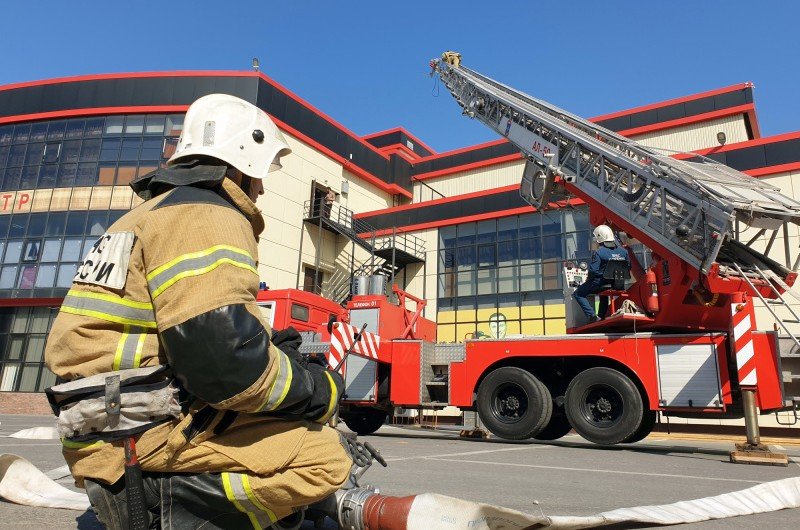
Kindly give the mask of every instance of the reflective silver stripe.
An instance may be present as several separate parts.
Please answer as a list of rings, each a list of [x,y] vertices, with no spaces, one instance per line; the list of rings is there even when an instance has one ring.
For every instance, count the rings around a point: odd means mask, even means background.
[[[139,367],[143,344],[147,334],[145,329],[140,327],[126,325],[125,330],[120,339],[117,352],[115,356],[114,370],[137,368]]]
[[[63,312],[98,318],[103,320],[151,329],[156,329],[155,315],[151,303],[136,302],[110,295],[86,292],[68,291],[61,308]]]
[[[237,473],[224,472],[222,475],[223,485],[227,497],[236,507],[240,511],[247,514],[254,528],[258,530],[269,528],[278,519],[273,512],[261,504],[255,496],[249,484],[249,476]]]
[[[155,298],[172,285],[183,278],[202,275],[223,264],[228,264],[250,270],[257,274],[255,261],[246,251],[225,245],[219,245],[202,251],[183,255],[160,267],[147,275],[148,284],[152,298]]]
[[[269,390],[267,398],[265,402],[259,409],[259,411],[271,411],[276,409],[283,401],[290,388],[292,380],[292,369],[288,356],[276,348],[271,351],[278,350],[278,371],[272,385]]]

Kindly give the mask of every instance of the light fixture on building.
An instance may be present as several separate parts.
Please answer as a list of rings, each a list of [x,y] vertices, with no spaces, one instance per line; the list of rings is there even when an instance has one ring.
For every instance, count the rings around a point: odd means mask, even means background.
[[[255,57],[252,60],[252,67],[254,71],[258,72],[259,70],[259,59]]]
[[[726,141],[726,136],[725,132],[721,131],[717,133],[716,137],[718,142],[721,146],[725,145]]]

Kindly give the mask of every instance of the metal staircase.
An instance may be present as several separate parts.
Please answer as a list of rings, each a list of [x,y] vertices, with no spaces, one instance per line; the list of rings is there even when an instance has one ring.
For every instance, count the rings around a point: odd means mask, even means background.
[[[322,286],[322,294],[328,298],[342,304],[346,303],[350,296],[352,277],[357,276],[384,275],[387,279],[387,285],[394,283],[396,277],[409,263],[425,263],[425,251],[424,240],[413,235],[402,233],[398,234],[395,228],[389,234],[384,231],[379,232],[375,227],[355,217],[352,211],[337,204],[324,204],[324,197],[304,202],[304,221],[319,227],[320,237],[323,229],[346,238],[370,254],[369,258],[357,264],[351,254],[351,263],[349,275],[345,277],[335,276]],[[322,245],[317,244],[318,252]]]

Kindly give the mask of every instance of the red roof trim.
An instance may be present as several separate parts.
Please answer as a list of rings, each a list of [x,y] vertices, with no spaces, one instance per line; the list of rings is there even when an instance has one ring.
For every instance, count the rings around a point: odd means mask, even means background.
[[[746,89],[755,86],[750,82],[746,82],[730,86],[690,95],[632,108],[598,116],[589,119],[594,122],[597,122],[628,115],[660,108],[717,95]]]
[[[764,177],[776,174],[796,171],[800,171],[800,161],[789,163],[752,169],[744,171],[744,173],[756,178]]]
[[[188,109],[188,105],[166,105],[162,106],[138,106],[116,107],[104,107],[73,109],[23,115],[9,116],[0,118],[0,124],[28,121],[61,118],[84,116],[119,114],[163,113],[180,112],[184,112]]]
[[[416,163],[423,162],[440,158],[459,154],[470,151],[502,144],[508,141],[505,137],[500,139],[494,140],[480,144],[465,147],[420,158]]]
[[[354,214],[354,218],[372,217],[377,215],[402,211],[429,207],[451,202],[459,201],[467,199],[513,191],[519,189],[518,185],[507,186],[485,190],[454,196],[431,200],[418,203],[407,204],[374,211],[364,212],[358,214]]]
[[[403,233],[424,230],[468,222],[472,222],[484,220],[528,213],[535,211],[532,206],[526,206],[512,209],[473,215],[423,223],[396,228],[396,233]],[[379,236],[388,235],[392,233],[391,229],[377,231],[374,235]]]

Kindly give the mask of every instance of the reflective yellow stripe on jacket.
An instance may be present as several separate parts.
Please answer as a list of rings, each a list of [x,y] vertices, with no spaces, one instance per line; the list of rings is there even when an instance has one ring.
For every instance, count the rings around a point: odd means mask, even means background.
[[[255,261],[247,251],[228,245],[215,245],[204,250],[182,255],[158,267],[147,275],[148,284],[152,298],[156,298],[168,288],[183,278],[197,276],[207,273],[224,264],[228,264],[257,273]]]
[[[268,391],[266,400],[259,409],[259,411],[266,412],[274,410],[281,405],[289,391],[292,382],[293,374],[291,364],[287,355],[278,350],[278,368],[276,376]]]
[[[67,294],[61,308],[62,312],[91,317],[117,323],[151,329],[156,329],[155,315],[152,304],[148,302],[138,302],[124,299],[118,296],[91,292],[79,291],[72,289]]]
[[[325,423],[332,415],[335,410],[338,400],[337,390],[336,385],[333,378],[329,372],[325,371],[324,373],[329,383],[331,390],[330,398],[329,402],[328,407],[325,414],[317,421],[321,423]]]
[[[263,505],[255,496],[249,482],[249,476],[245,474],[222,472],[222,478],[223,486],[226,496],[234,505],[237,509],[248,516],[254,529],[259,530],[268,528],[278,520],[273,511]]]
[[[118,342],[113,365],[113,370],[139,368],[142,351],[147,334],[145,329],[135,326],[125,325],[123,332]]]

